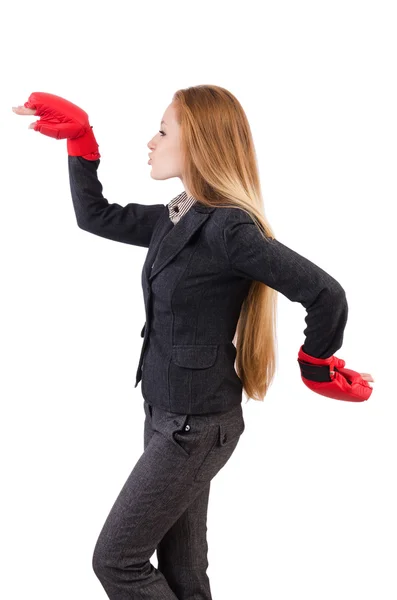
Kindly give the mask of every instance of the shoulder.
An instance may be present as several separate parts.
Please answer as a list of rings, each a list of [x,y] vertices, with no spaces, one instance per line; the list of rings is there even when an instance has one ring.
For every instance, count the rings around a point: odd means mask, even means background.
[[[251,224],[255,224],[252,218],[248,212],[242,209],[233,207],[216,207],[214,208],[207,209],[211,214],[212,220],[216,225],[222,229],[226,229],[233,226],[237,224],[242,224],[246,223]],[[196,206],[196,210],[203,211],[203,207]]]

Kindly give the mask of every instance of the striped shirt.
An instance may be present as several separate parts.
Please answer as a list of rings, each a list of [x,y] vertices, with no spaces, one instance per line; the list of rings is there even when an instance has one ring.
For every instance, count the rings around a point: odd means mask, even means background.
[[[177,196],[168,203],[169,215],[170,219],[175,225],[182,217],[191,207],[197,200],[192,196],[188,197],[186,191],[184,191]]]

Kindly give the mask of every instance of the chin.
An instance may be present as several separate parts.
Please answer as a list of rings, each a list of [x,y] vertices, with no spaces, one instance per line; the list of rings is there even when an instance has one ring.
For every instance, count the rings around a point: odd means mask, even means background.
[[[151,169],[150,174],[151,177],[156,180],[164,180],[168,179],[173,176],[167,175],[159,175],[154,172],[153,173],[153,169]]]

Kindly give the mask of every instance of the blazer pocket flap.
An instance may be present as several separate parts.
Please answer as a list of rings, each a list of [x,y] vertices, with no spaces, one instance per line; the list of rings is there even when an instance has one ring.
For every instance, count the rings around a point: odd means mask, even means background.
[[[172,349],[172,359],[173,363],[179,366],[192,369],[201,369],[210,367],[215,363],[218,349],[218,345],[215,344],[211,345],[174,345]]]

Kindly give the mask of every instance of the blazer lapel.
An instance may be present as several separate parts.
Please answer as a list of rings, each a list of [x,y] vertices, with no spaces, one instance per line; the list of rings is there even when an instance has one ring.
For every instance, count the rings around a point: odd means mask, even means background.
[[[169,218],[168,207],[158,231],[150,246],[148,253],[146,262],[147,268],[146,273],[149,281],[155,276],[180,252],[189,241],[193,234],[199,230],[208,218],[210,214],[215,208],[208,207],[195,203],[180,220],[174,225]]]

